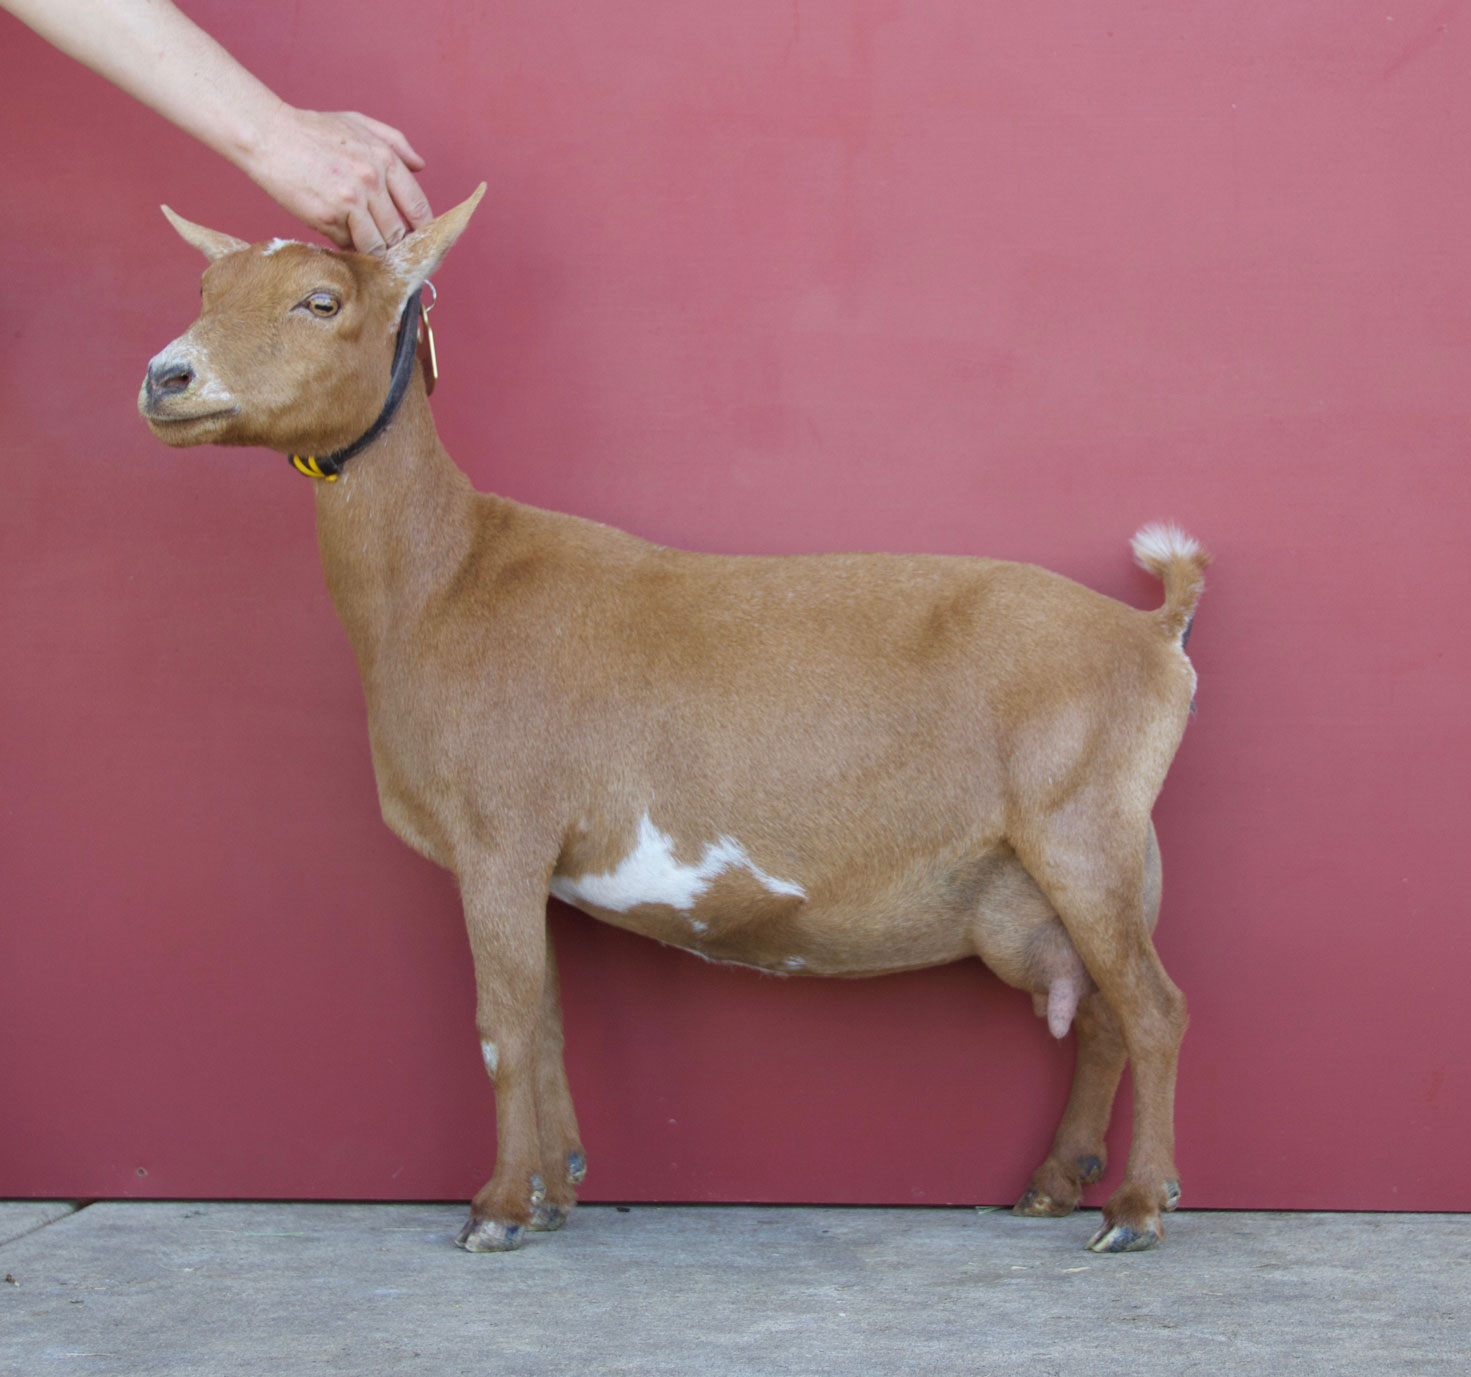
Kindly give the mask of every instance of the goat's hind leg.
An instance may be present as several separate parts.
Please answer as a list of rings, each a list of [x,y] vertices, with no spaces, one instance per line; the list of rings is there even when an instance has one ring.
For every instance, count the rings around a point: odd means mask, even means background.
[[[1015,1215],[1031,1217],[1064,1217],[1080,1204],[1085,1187],[1101,1179],[1107,1163],[1105,1138],[1120,1077],[1128,1056],[1111,1010],[1099,992],[1093,991],[1081,1001],[1073,1026],[1076,1039],[1076,1062],[1069,1100],[1048,1155],[1033,1174],[1026,1190],[1013,1208]]]
[[[1173,1106],[1179,1046],[1187,1023],[1185,998],[1163,970],[1149,933],[1148,816],[1129,817],[1096,798],[1091,809],[1082,799],[1017,851],[1048,897],[1115,1021],[1135,1077],[1133,1134],[1123,1182],[1105,1204],[1103,1226],[1087,1246],[1099,1252],[1136,1251],[1151,1247],[1163,1237],[1162,1214],[1176,1205],[1180,1190],[1174,1160]]]
[[[1076,1060],[1069,1100],[1046,1159],[1033,1174],[1026,1191],[1013,1208],[1013,1214],[1026,1217],[1064,1217],[1080,1204],[1084,1188],[1100,1181],[1108,1163],[1105,1140],[1121,1075],[1127,1059],[1123,1038],[1108,1003],[1095,989],[1080,1001],[1073,1026],[1076,1042]],[[1151,824],[1146,851],[1144,913],[1151,932],[1157,923],[1161,894],[1161,865],[1157,839]]]

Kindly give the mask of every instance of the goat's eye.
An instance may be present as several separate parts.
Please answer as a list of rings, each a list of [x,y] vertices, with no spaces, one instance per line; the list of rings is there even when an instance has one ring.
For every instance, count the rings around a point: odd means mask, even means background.
[[[321,318],[327,318],[335,315],[340,308],[340,304],[336,297],[329,293],[319,292],[313,294],[307,298],[304,304],[312,314]]]

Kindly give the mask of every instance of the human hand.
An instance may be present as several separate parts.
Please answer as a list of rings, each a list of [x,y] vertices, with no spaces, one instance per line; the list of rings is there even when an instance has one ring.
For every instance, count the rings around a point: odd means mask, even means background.
[[[256,183],[292,214],[342,247],[377,254],[432,218],[430,206],[413,174],[426,165],[400,131],[356,112],[325,113],[303,110],[283,104],[239,164]]]

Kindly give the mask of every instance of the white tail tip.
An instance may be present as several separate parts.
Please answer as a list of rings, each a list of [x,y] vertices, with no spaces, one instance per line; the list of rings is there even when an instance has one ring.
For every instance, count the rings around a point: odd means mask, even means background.
[[[1199,542],[1172,523],[1152,523],[1144,526],[1134,535],[1131,544],[1136,562],[1144,569],[1157,574],[1167,565],[1178,560],[1192,561],[1200,558],[1205,552]]]

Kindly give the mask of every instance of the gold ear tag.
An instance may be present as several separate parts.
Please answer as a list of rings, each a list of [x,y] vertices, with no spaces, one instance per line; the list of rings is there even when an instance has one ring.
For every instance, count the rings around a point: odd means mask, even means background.
[[[418,349],[418,356],[423,368],[426,394],[432,394],[438,379],[437,355],[433,333],[429,320],[429,313],[437,299],[437,294],[431,282],[426,281],[424,285],[431,292],[431,298],[427,304],[421,303],[420,323],[421,327]]]

